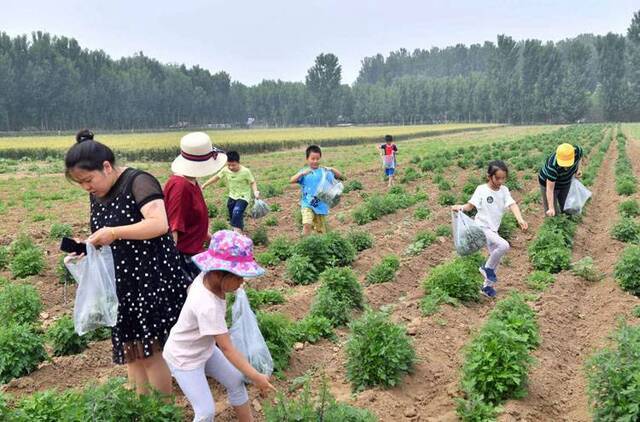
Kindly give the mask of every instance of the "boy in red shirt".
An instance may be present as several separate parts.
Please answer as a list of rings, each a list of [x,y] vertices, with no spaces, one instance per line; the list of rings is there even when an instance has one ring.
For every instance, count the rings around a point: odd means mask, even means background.
[[[393,142],[393,137],[390,135],[385,135],[385,143],[380,145],[378,149],[383,162],[384,171],[388,179],[388,187],[392,187],[393,185],[395,175],[396,161],[397,146]]]

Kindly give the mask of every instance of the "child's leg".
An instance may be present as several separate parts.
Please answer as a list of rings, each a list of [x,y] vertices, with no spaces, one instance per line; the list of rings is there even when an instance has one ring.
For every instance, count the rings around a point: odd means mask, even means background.
[[[509,251],[510,247],[509,243],[504,239],[497,233],[489,229],[484,229],[484,232],[487,239],[487,244],[490,254],[485,264],[485,267],[492,269],[495,271],[503,256]]]
[[[227,206],[229,222],[231,223],[232,218],[233,214],[233,210],[235,206],[236,200],[233,199],[229,197],[227,202]]]
[[[314,215],[313,211],[309,208],[303,207],[301,210],[303,229],[303,235],[306,236],[310,235],[312,233],[314,224]]]
[[[242,231],[244,227],[244,223],[243,221],[245,209],[247,208],[249,202],[239,199],[235,201],[235,203],[231,213],[231,225],[235,231]]]
[[[243,379],[242,373],[230,363],[221,351],[215,346],[213,355],[208,360],[205,365],[205,374],[215,379],[226,388],[228,395],[229,402],[235,409],[240,422],[248,422],[253,420],[250,407],[248,394]]]
[[[176,368],[171,368],[171,372],[191,405],[194,411],[194,422],[213,422],[215,414],[215,403],[213,399],[209,385],[207,381],[204,368],[199,368],[194,370],[186,371],[180,370]]]
[[[327,232],[327,229],[326,216],[322,215],[314,214],[313,223],[313,227],[314,231],[318,234],[323,234]]]

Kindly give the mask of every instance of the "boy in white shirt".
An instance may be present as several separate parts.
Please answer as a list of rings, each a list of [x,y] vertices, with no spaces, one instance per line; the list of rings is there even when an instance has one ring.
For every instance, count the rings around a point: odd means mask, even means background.
[[[503,161],[496,160],[489,163],[487,171],[488,182],[477,187],[472,197],[466,205],[453,205],[452,210],[469,212],[475,208],[477,212],[475,219],[476,224],[482,228],[487,239],[487,246],[489,250],[489,256],[484,266],[478,268],[485,280],[482,291],[487,297],[496,297],[496,292],[494,286],[497,281],[497,277],[495,271],[502,258],[508,251],[510,247],[509,243],[498,234],[499,229],[503,215],[508,209],[513,212],[522,230],[527,231],[528,223],[523,219],[520,209],[512,197],[508,188],[504,185],[508,176],[508,168]]]

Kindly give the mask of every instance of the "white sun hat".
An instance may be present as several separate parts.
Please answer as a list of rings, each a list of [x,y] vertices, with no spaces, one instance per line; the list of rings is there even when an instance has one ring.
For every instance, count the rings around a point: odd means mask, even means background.
[[[172,163],[171,169],[174,173],[189,177],[202,177],[212,175],[218,172],[227,163],[227,156],[223,151],[212,146],[210,137],[205,132],[193,132],[186,135],[181,138],[181,154]]]

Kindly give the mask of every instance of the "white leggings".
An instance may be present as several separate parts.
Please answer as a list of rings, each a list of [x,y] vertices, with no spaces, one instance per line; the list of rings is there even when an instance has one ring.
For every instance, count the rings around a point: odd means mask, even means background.
[[[509,243],[504,239],[497,233],[488,228],[483,228],[483,230],[487,240],[487,245],[489,252],[489,256],[486,262],[485,267],[495,270],[500,262],[503,256],[509,251],[510,247]]]
[[[191,370],[181,370],[169,364],[171,372],[186,397],[192,406],[195,414],[193,422],[213,422],[215,414],[215,404],[206,376],[212,377],[225,387],[228,393],[229,403],[235,407],[243,405],[248,401],[248,394],[243,379],[242,373],[232,365],[218,348],[214,346],[214,352],[202,367]]]

